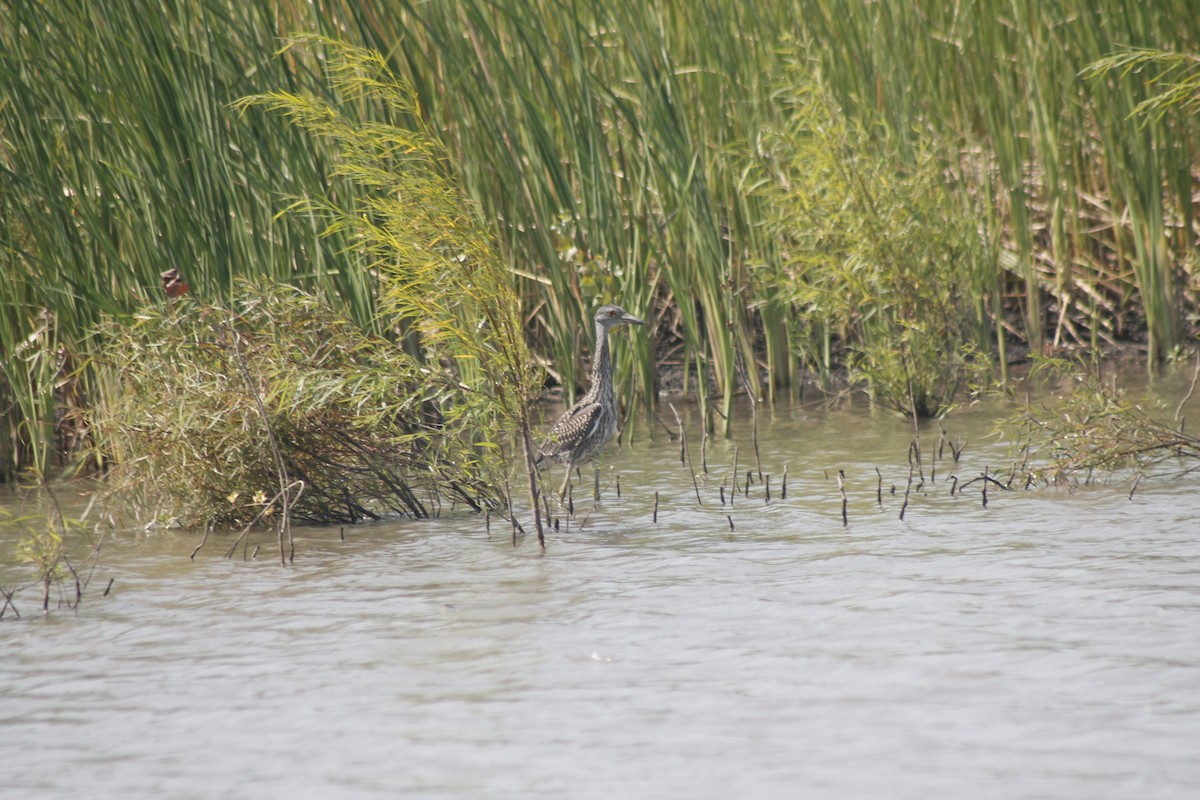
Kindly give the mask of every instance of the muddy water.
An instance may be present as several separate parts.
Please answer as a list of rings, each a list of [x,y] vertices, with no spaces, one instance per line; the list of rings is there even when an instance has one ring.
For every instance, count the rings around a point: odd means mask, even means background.
[[[951,417],[946,432],[968,444],[958,465],[945,453],[900,520],[911,428],[894,419],[861,411],[794,411],[760,419],[760,454],[773,498],[759,481],[722,508],[718,487],[731,469],[733,443],[708,445],[705,481],[697,441],[692,449],[703,505],[662,426],[640,424],[634,444],[610,455],[600,506],[578,499],[577,518],[551,535],[547,552],[448,508],[440,521],[375,525],[298,531],[296,566],[278,568],[266,537],[258,561],[226,560],[217,540],[188,560],[199,539],[177,534],[120,533],[110,538],[80,609],[40,616],[34,592],[17,597],[21,618],[0,622],[0,795],[16,797],[489,797],[1190,798],[1200,796],[1200,505],[1193,480],[1144,480],[1130,500],[1127,481],[1064,491],[991,491],[986,509],[977,483],[951,496],[951,479],[1005,471],[1014,458],[1006,443],[988,439],[997,409],[983,405]],[[740,489],[754,449],[743,417],[737,439]],[[6,539],[0,581],[11,587],[23,574]],[[844,472],[848,526],[842,524],[838,471]],[[936,429],[925,432],[927,458],[936,456]],[[788,464],[788,497],[781,498],[783,464]]]

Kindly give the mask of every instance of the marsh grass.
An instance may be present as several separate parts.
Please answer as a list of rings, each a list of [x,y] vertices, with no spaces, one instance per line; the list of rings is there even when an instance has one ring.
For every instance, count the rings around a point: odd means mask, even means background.
[[[124,479],[118,485],[141,501],[132,505],[154,517],[188,527],[252,523],[264,517],[287,515],[306,522],[349,522],[390,512],[429,517],[445,499],[480,510],[512,507],[504,448],[530,456],[530,409],[539,380],[529,363],[510,274],[494,253],[489,234],[438,168],[442,147],[428,131],[390,123],[389,115],[415,119],[412,92],[392,76],[377,53],[311,37],[298,44],[322,50],[330,82],[341,93],[337,105],[311,94],[274,92],[247,98],[239,104],[246,115],[265,107],[332,148],[331,171],[356,190],[351,196],[320,195],[294,198],[287,212],[322,220],[324,236],[345,237],[379,277],[381,312],[394,328],[394,340],[370,333],[314,296],[281,286],[259,291],[246,284],[229,307],[198,303],[185,296],[165,310],[146,309],[132,326],[111,322],[101,334],[110,342],[103,370],[123,383],[97,425]],[[345,115],[344,106],[374,105],[373,122]],[[290,507],[285,485],[291,478],[303,489]]]
[[[452,176],[482,211],[517,285],[523,323],[536,362],[548,367],[570,396],[583,383],[590,313],[611,300],[656,323],[659,337],[623,350],[616,365],[627,414],[657,399],[656,352],[676,352],[700,388],[707,426],[727,429],[732,396],[791,393],[806,373],[826,380],[853,355],[849,341],[814,319],[777,278],[786,259],[768,224],[781,211],[754,189],[763,131],[780,128],[788,112],[779,100],[809,82],[786,65],[797,40],[810,41],[812,61],[847,121],[866,130],[888,129],[901,164],[949,145],[959,157],[946,176],[956,203],[973,209],[990,253],[973,340],[1006,364],[1005,345],[1103,347],[1144,335],[1151,364],[1189,342],[1198,293],[1194,204],[1200,124],[1189,102],[1200,21],[1190,0],[861,3],[857,0],[745,3],[723,0],[642,4],[595,0],[496,0],[492,2],[174,0],[152,13],[133,0],[88,5],[55,1],[0,6],[0,233],[3,456],[5,473],[52,470],[59,443],[87,439],[86,425],[63,433],[109,386],[90,370],[101,318],[128,316],[156,296],[159,271],[181,267],[204,303],[227,303],[239,278],[293,284],[330,302],[367,331],[392,335],[377,307],[378,275],[340,229],[320,237],[328,222],[306,211],[276,216],[285,197],[351,197],[347,177],[330,168],[336,153],[296,128],[230,109],[240,97],[277,89],[336,102],[340,96],[313,52],[296,48],[274,58],[282,37],[311,30],[377,49],[416,93],[413,108],[389,119],[377,104],[356,101],[343,109],[363,120],[426,125],[447,147],[438,172]],[[1173,63],[1131,60],[1092,70],[1088,66],[1145,48],[1169,53]],[[44,356],[18,349],[33,337]]]
[[[325,186],[327,154],[304,146],[298,131],[267,129],[262,119],[240,119],[227,107],[235,100],[269,83],[320,88],[312,66],[273,58],[279,32],[306,23],[275,2],[230,3],[204,0],[167,4],[148,13],[144,4],[5,3],[0,10],[0,182],[0,314],[0,337],[4,366],[5,473],[29,470],[36,477],[52,471],[53,430],[73,417],[73,396],[90,406],[104,389],[88,364],[103,342],[95,336],[102,318],[128,315],[158,295],[158,273],[170,267],[182,268],[194,292],[214,303],[230,297],[237,275],[291,282],[333,299],[368,330],[373,326],[374,281],[336,239],[320,242],[314,221],[299,217],[275,220],[279,196],[303,186]]]

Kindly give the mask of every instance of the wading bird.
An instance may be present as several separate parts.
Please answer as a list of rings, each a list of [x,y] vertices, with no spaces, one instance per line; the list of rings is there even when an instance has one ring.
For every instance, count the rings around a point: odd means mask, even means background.
[[[547,440],[540,449],[538,464],[550,458],[566,464],[566,474],[559,492],[560,498],[565,493],[572,471],[578,466],[598,456],[603,446],[616,433],[618,413],[612,381],[612,367],[608,334],[610,329],[626,324],[645,325],[644,321],[633,316],[616,305],[605,305],[597,310],[594,317],[596,346],[594,352],[590,386],[585,395],[567,411],[553,426]]]

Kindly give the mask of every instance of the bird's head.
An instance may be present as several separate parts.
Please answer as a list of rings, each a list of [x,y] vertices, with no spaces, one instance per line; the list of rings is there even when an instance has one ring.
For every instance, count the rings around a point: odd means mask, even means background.
[[[644,321],[630,314],[618,306],[609,304],[601,307],[596,311],[594,318],[595,322],[606,329],[610,329],[624,324],[645,325]]]

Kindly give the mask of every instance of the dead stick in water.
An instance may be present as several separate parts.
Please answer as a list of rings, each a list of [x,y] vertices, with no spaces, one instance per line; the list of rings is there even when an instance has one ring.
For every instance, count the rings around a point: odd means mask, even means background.
[[[17,590],[15,589],[11,592],[5,590],[0,587],[0,593],[4,598],[4,603],[0,610],[0,620],[2,620],[5,612],[10,608],[12,609],[16,619],[20,619],[21,615],[12,600],[13,596]],[[113,579],[110,579],[109,588],[111,588]],[[107,596],[107,589],[104,595]]]
[[[765,501],[768,505],[771,501],[770,482],[770,475],[771,474],[767,473],[764,479],[765,495]]]
[[[761,463],[761,458],[759,449],[757,423],[757,402],[752,402],[753,416],[753,432],[752,437],[755,454],[756,463],[759,480],[762,480],[763,475]]]
[[[731,515],[727,515],[727,518],[729,526],[731,531],[734,531],[734,523],[733,523]]]
[[[654,498],[654,506],[652,516],[652,522],[656,524],[659,505],[659,492],[656,490]]]
[[[192,552],[189,559],[194,561],[196,555],[203,547],[207,541],[211,529],[211,525],[206,525],[203,538],[201,542]],[[343,541],[344,539],[344,532],[343,534]]]
[[[1141,478],[1142,474],[1139,473],[1136,477],[1130,490],[1128,497],[1129,500],[1132,500],[1137,488],[1140,483]]]
[[[900,520],[903,521],[907,507],[909,503],[909,497],[912,485],[914,469],[914,465],[910,459],[909,467],[909,471],[907,484],[903,502],[899,517]]]
[[[694,490],[698,505],[703,505],[696,475],[691,466],[690,459],[689,457],[688,468],[693,484]]]
[[[977,482],[985,482],[997,488],[1007,491],[1012,491],[1011,487],[998,480],[990,475],[986,472],[968,481],[962,482],[959,487],[960,492],[964,490],[969,486]]]
[[[598,504],[600,500],[600,471],[599,467],[596,467],[594,473],[593,496],[594,503]]]
[[[848,526],[848,502],[844,484],[844,470],[839,469],[838,474],[838,484],[842,502],[842,518],[844,527]]]
[[[698,485],[697,478],[690,460],[690,451],[686,445],[686,438],[680,416],[672,404],[668,404],[672,411],[679,427],[681,440],[681,461],[687,468],[692,480],[698,505],[703,505]]]
[[[988,466],[985,465],[985,469],[983,475],[984,480],[982,490],[982,506],[987,509],[988,503]]]
[[[782,478],[781,493],[780,500],[786,500],[787,496],[788,468],[788,464],[785,463]]]
[[[668,405],[674,416],[678,427],[680,442],[680,460],[681,466],[687,466],[687,445],[686,434],[680,416],[674,406],[669,403]]]
[[[725,487],[723,482],[719,488],[721,506],[723,507],[725,504]]]
[[[925,479],[922,449],[920,443],[919,438],[914,438],[910,445],[910,462],[915,458],[918,475],[920,479],[917,488],[918,492],[924,487]]]
[[[749,489],[751,485],[753,472],[750,470],[748,470],[746,476],[745,484],[744,489],[744,496],[748,497]]]
[[[1179,426],[1181,433],[1183,429],[1182,411],[1184,406],[1192,397],[1196,389],[1198,379],[1200,379],[1200,354],[1198,354],[1196,360],[1196,364],[1188,391],[1180,401],[1175,410],[1174,416],[1174,420]],[[1139,481],[1141,476],[1137,476]],[[1132,491],[1130,497],[1132,498]]]
[[[735,442],[730,492],[730,507],[734,505],[738,480],[738,461],[739,447]]]
[[[283,493],[278,493],[264,504],[262,508],[256,515],[245,527],[226,553],[224,558],[231,559],[239,544],[243,544],[243,560],[247,560],[247,552],[249,545],[248,535],[253,527],[270,511],[274,509],[275,502],[280,499]],[[289,492],[293,489],[297,489],[296,500],[298,500],[300,495],[303,491],[305,484],[303,480],[298,480],[284,488]],[[290,538],[290,524],[287,531]]]
[[[621,499],[622,494],[621,496],[620,477],[618,472],[615,477],[616,489],[616,494],[618,499]]]
[[[547,494],[543,492],[542,497],[546,522],[548,525],[552,517],[548,492]]]
[[[878,467],[875,467],[878,481],[877,486],[877,503],[881,509],[883,508],[882,497],[882,474]]]

